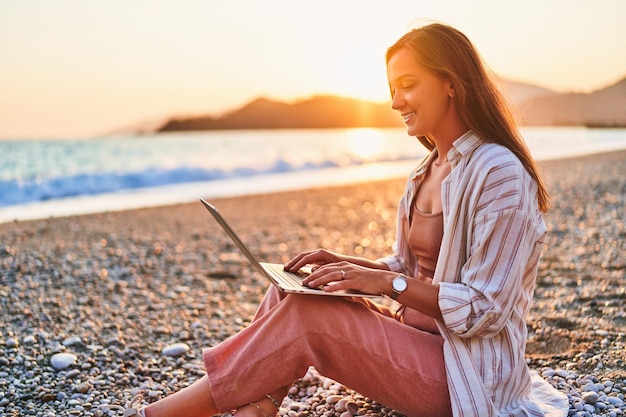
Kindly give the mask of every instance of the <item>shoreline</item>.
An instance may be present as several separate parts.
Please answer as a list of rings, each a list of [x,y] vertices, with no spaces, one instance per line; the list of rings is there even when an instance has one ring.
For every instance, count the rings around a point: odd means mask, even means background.
[[[290,191],[305,191],[312,188],[344,186],[356,186],[363,183],[406,178],[420,158],[413,160],[365,163],[365,164],[309,170],[305,169],[286,172],[276,172],[248,177],[233,177],[216,180],[183,183],[114,191],[102,194],[76,196],[4,206],[0,206],[0,224],[17,221],[24,221],[73,216],[174,205],[196,202],[201,195],[205,198],[217,199],[272,194]],[[626,152],[626,148],[607,149],[605,145],[592,151],[586,148],[577,152],[560,152],[559,156],[541,149],[534,150],[544,157],[537,159],[539,164],[622,152]]]
[[[187,386],[202,375],[201,349],[214,345],[247,325],[267,287],[199,202],[123,211],[5,223],[0,224],[1,311],[0,372],[6,383],[0,390],[0,414],[35,408],[40,416],[63,415],[76,412],[96,417],[106,415],[107,404],[119,404],[140,391],[150,402]],[[596,413],[606,416],[617,401],[626,394],[626,314],[623,307],[626,296],[626,207],[626,150],[566,159],[539,162],[553,199],[553,209],[545,218],[550,232],[539,267],[534,304],[528,319],[527,363],[569,397],[571,410],[604,404]],[[271,262],[284,262],[299,251],[321,246],[336,251],[374,258],[387,254],[395,237],[396,207],[404,187],[405,178],[259,195],[210,199],[256,255]],[[353,398],[358,394],[313,375],[306,375],[283,405],[306,403],[314,383],[324,392]],[[74,354],[76,359],[70,367],[56,371],[51,364],[51,356],[61,352]],[[184,342],[190,349],[179,356],[163,355],[163,347]],[[582,399],[595,384],[606,384],[594,403]]]

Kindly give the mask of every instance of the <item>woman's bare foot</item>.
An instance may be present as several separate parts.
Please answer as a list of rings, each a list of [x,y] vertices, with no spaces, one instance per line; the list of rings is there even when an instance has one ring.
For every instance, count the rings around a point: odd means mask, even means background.
[[[238,408],[234,414],[235,417],[271,417],[275,416],[278,412],[278,408],[270,398],[264,397],[256,401],[247,405]]]

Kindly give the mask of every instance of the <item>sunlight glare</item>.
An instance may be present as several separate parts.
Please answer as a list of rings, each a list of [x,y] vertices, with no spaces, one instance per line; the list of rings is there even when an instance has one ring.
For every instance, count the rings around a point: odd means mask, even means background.
[[[352,155],[365,161],[378,160],[385,152],[387,150],[385,136],[380,130],[372,128],[361,128],[359,129],[351,129],[347,131],[348,139],[348,146]]]

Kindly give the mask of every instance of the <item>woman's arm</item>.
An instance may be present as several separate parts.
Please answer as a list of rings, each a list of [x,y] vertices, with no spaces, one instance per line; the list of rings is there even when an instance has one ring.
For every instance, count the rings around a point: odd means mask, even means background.
[[[390,296],[392,292],[392,281],[400,274],[389,270],[388,265],[379,260],[375,260],[338,254],[322,249],[312,251],[302,252],[285,264],[285,270],[294,272],[307,265],[314,265],[313,272],[302,283],[314,287],[324,286],[326,291],[335,291],[344,289],[355,290],[369,294],[377,294]],[[407,289],[396,300],[436,319],[441,319],[441,312],[438,305],[438,287],[428,282],[404,275],[408,283]]]

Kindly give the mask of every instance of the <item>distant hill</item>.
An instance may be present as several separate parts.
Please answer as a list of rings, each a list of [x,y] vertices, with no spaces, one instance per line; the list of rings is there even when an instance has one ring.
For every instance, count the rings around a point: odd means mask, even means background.
[[[208,116],[170,120],[158,130],[163,131],[198,130],[221,129],[258,129],[287,128],[337,128],[360,127],[397,127],[402,126],[402,121],[396,112],[392,110],[388,104],[374,103],[354,99],[330,96],[317,96],[312,98],[298,101],[292,104],[288,104],[261,98],[255,100],[241,108],[218,118]]]
[[[507,97],[514,107],[521,105],[537,97],[553,96],[560,95],[556,92],[546,88],[534,85],[510,80],[502,79],[504,80],[500,80],[501,84],[500,87],[506,97]]]
[[[531,97],[524,101],[516,103],[516,112],[521,123],[525,125],[546,126],[560,126],[581,125],[593,127],[626,127],[626,78],[613,85],[588,94],[576,93],[539,95],[535,97]]]
[[[334,96],[317,96],[297,101],[291,104],[260,98],[220,117],[205,116],[184,118],[172,118],[155,130],[160,132],[198,130],[233,129],[331,128],[376,127],[402,127],[403,123],[397,112],[391,109],[390,103],[376,103]],[[537,86],[503,79],[501,87],[507,97],[520,124],[530,126],[579,126],[622,127],[626,126],[626,78],[620,82],[589,94],[575,93],[559,93]]]

